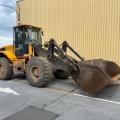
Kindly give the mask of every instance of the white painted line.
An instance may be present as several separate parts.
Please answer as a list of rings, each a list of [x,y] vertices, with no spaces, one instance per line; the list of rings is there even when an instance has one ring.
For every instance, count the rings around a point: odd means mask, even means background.
[[[20,94],[10,88],[0,88],[0,92],[10,94],[18,95]]]
[[[120,102],[113,101],[104,99],[91,97],[89,96],[83,95],[72,93],[67,92],[59,90],[49,88],[45,88],[51,91],[64,93],[64,94],[76,96],[81,97],[87,98],[100,101],[105,102],[111,103],[114,104],[120,105]]]
[[[106,102],[107,102],[120,105],[120,102],[113,101],[104,99],[92,97],[83,95],[77,94],[73,94],[71,95],[83,97],[86,98],[88,98],[101,101]]]

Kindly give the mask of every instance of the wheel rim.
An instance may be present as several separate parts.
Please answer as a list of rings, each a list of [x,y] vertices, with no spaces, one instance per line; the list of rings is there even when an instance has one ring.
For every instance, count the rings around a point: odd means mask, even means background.
[[[32,77],[34,82],[38,82],[39,79],[38,79],[40,76],[40,68],[37,66],[33,66],[30,71],[30,73]]]
[[[2,66],[0,63],[0,74],[1,76],[4,72],[3,64]]]

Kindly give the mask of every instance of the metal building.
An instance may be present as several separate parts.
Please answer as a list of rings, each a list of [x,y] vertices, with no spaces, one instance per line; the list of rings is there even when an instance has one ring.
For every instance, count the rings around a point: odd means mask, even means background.
[[[67,40],[80,54],[88,59],[95,58],[102,58],[115,61],[120,64],[120,60],[119,59],[120,55],[119,50],[120,52],[120,46],[119,48],[120,42],[120,0],[21,0],[23,1],[19,2],[20,8],[20,13],[21,23],[24,24],[30,24],[42,27],[44,31],[44,41],[48,41],[51,38],[55,38],[60,44],[63,40]]]

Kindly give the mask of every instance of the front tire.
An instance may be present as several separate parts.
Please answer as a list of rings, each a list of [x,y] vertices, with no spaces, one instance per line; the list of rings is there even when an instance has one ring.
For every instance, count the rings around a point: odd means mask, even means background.
[[[11,65],[11,63],[7,58],[3,57],[1,58],[0,59],[0,80],[8,80],[12,78],[13,76],[13,69]]]
[[[28,80],[29,84],[35,87],[44,87],[52,80],[53,76],[53,71],[52,64],[46,59],[42,57],[34,57],[30,59],[27,64],[26,69],[26,76]]]

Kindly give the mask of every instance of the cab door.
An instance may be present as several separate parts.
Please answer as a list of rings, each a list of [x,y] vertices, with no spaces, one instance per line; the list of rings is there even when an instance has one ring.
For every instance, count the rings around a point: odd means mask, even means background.
[[[29,43],[26,41],[29,41],[29,36],[28,32],[26,28],[14,28],[14,44],[15,48],[14,46],[14,52],[16,56],[21,56],[19,57],[26,55],[24,54],[29,54]]]

